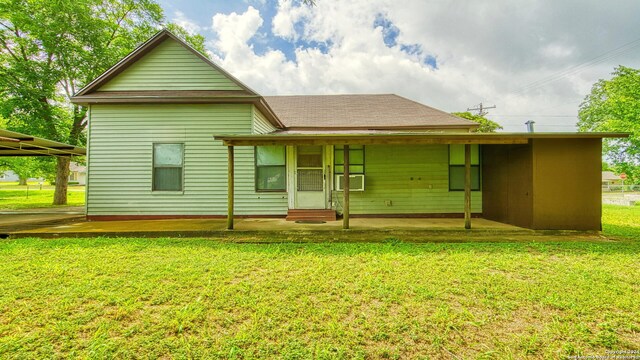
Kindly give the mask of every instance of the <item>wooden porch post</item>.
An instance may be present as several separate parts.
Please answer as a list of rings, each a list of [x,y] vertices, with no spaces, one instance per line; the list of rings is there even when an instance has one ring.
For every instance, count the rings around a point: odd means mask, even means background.
[[[464,217],[465,229],[471,229],[471,144],[465,144],[465,168],[464,191]]]
[[[344,172],[343,195],[343,229],[349,229],[349,197],[350,181],[349,174],[350,176],[349,167],[349,145],[344,145]]]
[[[227,230],[233,230],[234,226],[234,172],[234,146],[228,146],[228,203],[227,226]]]

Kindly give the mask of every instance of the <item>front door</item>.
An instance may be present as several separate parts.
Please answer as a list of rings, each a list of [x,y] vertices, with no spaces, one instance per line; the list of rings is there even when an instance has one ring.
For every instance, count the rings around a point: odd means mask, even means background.
[[[295,204],[297,209],[326,209],[325,190],[324,157],[323,146],[298,146],[296,150],[296,189]]]

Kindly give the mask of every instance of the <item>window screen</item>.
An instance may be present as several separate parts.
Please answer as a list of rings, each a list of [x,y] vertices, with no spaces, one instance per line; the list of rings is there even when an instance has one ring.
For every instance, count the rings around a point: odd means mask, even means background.
[[[153,191],[183,191],[183,170],[184,148],[184,144],[157,144],[153,144]]]
[[[259,146],[255,148],[255,175],[256,191],[286,191],[286,154],[284,146]]]

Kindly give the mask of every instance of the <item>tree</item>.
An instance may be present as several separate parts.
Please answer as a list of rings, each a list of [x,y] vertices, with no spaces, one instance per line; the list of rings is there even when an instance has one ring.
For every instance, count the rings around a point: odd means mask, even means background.
[[[76,145],[83,145],[86,139],[84,133],[87,117],[87,108],[70,103],[70,97],[84,85],[98,76],[148,38],[160,28],[164,19],[162,8],[152,0],[30,0],[0,0],[0,116],[6,117],[8,127],[14,130]],[[54,204],[65,204],[69,171],[69,157],[58,157]],[[170,28],[186,39],[193,46],[200,51],[204,50],[204,38],[199,35],[191,35],[176,25],[168,24]]]
[[[619,66],[614,70],[612,78],[608,80],[601,79],[593,85],[591,92],[580,105],[578,127],[580,131],[628,132],[632,135],[627,139],[605,139],[603,143],[603,153],[610,162],[615,172],[626,172],[632,182],[640,180],[640,70],[627,67]]]
[[[49,158],[23,157],[12,157],[0,159],[0,172],[11,170],[19,177],[19,185],[26,185],[29,178],[37,178],[42,177],[47,178],[51,177],[51,173],[55,171],[52,163]]]
[[[454,112],[453,115],[481,124],[474,132],[487,133],[495,132],[499,130],[503,129],[503,127],[497,123],[484,117],[480,115],[475,115],[468,112]]]

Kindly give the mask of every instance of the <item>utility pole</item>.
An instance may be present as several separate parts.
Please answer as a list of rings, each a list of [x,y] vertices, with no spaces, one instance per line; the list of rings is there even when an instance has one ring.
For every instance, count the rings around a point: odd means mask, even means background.
[[[484,110],[489,109],[493,109],[497,107],[495,105],[487,107],[483,106],[482,101],[477,107],[471,108],[467,108],[467,111],[478,111],[478,115],[480,116],[484,116],[489,113],[488,112]]]

